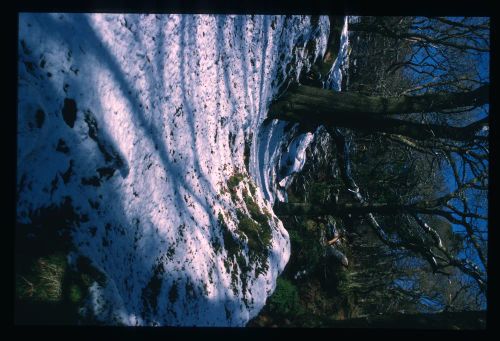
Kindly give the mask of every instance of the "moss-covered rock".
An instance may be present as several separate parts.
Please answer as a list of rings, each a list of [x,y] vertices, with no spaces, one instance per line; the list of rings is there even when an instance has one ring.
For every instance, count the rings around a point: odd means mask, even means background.
[[[241,208],[236,210],[237,228],[231,231],[227,224],[223,213],[219,212],[218,217],[218,225],[220,226],[224,244],[224,248],[229,256],[224,261],[224,265],[228,273],[231,273],[231,287],[236,294],[239,283],[244,297],[243,301],[248,306],[250,303],[246,297],[248,285],[248,280],[253,277],[265,273],[269,267],[268,260],[272,239],[272,230],[269,222],[272,218],[271,214],[266,210],[260,208],[254,198],[256,194],[256,188],[247,175],[240,173],[236,173],[230,177],[227,183],[227,187],[231,195],[231,199]],[[212,244],[218,245],[215,240]],[[252,269],[254,269],[254,274],[251,274]],[[249,253],[244,253],[246,249]]]

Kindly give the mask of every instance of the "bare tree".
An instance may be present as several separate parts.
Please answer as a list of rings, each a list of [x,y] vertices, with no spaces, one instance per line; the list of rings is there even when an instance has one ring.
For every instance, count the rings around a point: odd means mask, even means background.
[[[387,43],[381,45],[383,56],[394,56],[379,72],[388,80],[395,75],[404,80],[404,87],[373,87],[367,91],[345,91],[337,92],[308,85],[294,85],[271,106],[268,117],[299,123],[306,129],[316,130],[318,126],[324,126],[334,144],[342,181],[351,197],[350,202],[340,203],[333,201],[320,205],[301,203],[277,204],[276,209],[277,215],[336,216],[354,215],[363,218],[382,242],[390,248],[408,250],[424,259],[434,272],[449,276],[456,269],[473,279],[482,294],[486,292],[487,268],[487,212],[484,206],[488,187],[489,148],[488,143],[488,118],[489,88],[487,70],[480,70],[489,51],[489,20],[485,18],[462,18],[380,17],[368,19],[352,25],[351,30],[382,36]],[[358,186],[352,171],[357,166],[351,164],[350,150],[345,139],[345,131],[352,135],[378,139],[392,148],[402,151],[411,158],[423,158],[428,168],[421,173],[431,178],[437,172],[447,171],[453,175],[455,183],[448,191],[434,197],[420,197],[417,191],[408,197],[385,202],[375,202],[366,197],[369,192]],[[464,235],[462,251],[449,249],[432,221],[436,216],[455,226],[455,233]],[[331,53],[329,52],[306,79],[325,77],[320,71],[331,65]],[[399,216],[398,228],[385,225],[381,221],[388,216]],[[327,51],[335,51],[337,41],[330,38]],[[452,295],[459,297],[462,290],[458,290]],[[452,296],[449,301],[452,307],[454,300]]]

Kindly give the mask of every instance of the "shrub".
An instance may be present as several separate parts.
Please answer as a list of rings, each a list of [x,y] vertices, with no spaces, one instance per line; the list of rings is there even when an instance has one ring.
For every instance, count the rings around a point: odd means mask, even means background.
[[[271,297],[269,298],[268,305],[270,312],[274,315],[282,317],[294,316],[300,314],[301,310],[301,306],[298,291],[295,285],[289,281],[283,278],[277,278],[277,285],[275,291]]]

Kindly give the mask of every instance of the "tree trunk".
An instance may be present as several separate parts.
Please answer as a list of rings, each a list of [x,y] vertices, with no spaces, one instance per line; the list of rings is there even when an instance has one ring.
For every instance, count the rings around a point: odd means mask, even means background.
[[[393,115],[397,114],[438,112],[438,111],[454,109],[471,106],[479,106],[488,103],[489,85],[484,85],[474,90],[465,92],[438,93],[415,96],[390,97],[370,96],[361,94],[354,92],[339,92],[307,86],[298,86],[289,90],[287,95],[278,101],[272,108],[278,109],[286,103],[301,105],[314,105],[318,110],[335,113],[358,113],[371,114],[377,117],[381,115]]]
[[[347,214],[358,215],[362,215],[370,213],[392,215],[390,214],[409,213],[413,214],[422,213],[438,213],[441,211],[451,214],[451,212],[440,209],[440,207],[452,199],[458,197],[466,189],[470,188],[480,178],[476,178],[472,181],[464,184],[457,190],[432,200],[424,200],[411,204],[383,203],[351,203],[319,205],[315,205],[307,203],[300,203],[278,202],[274,205],[273,211],[279,216],[317,216]],[[349,182],[349,177],[343,174],[345,184]],[[460,215],[460,213],[455,214]]]
[[[357,203],[347,203],[339,205],[314,205],[306,203],[285,203],[279,202],[274,205],[273,210],[277,216],[310,216],[315,217],[327,215],[343,215],[347,214],[358,215],[362,215],[370,213],[387,214],[391,214],[405,212],[419,213],[419,208],[414,206],[382,203],[361,204]]]
[[[306,74],[302,73],[300,79],[301,84],[320,87],[322,86],[322,81],[327,81],[327,76],[337,58],[340,47],[340,41],[344,18],[343,16],[329,16],[330,26],[330,32],[325,53],[323,58],[318,58],[316,62]]]
[[[318,67],[321,76],[325,76],[331,69],[338,55],[339,50],[340,46],[340,39],[343,26],[344,16],[329,16],[330,26],[330,32],[326,50],[323,58],[319,64]]]
[[[407,136],[419,140],[424,140],[436,137],[462,141],[470,140],[480,128],[487,124],[487,118],[463,127],[458,127],[416,123],[404,120],[386,117],[391,115],[421,112],[426,113],[472,106],[478,106],[488,103],[489,85],[484,85],[475,90],[461,93],[445,93],[414,96],[406,96],[391,98],[363,95],[358,93],[344,92],[338,92],[303,85],[294,87],[288,90],[287,94],[271,105],[268,117],[283,120],[302,123],[310,126],[319,125],[324,125],[349,128],[370,132],[382,132]]]

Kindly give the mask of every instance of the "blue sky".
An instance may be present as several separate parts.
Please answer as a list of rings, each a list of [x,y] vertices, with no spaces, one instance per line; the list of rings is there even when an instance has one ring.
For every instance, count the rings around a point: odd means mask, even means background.
[[[411,61],[424,66],[417,70],[432,73],[432,75],[420,73],[410,67],[405,70],[405,74],[418,82],[418,84],[434,83],[446,80],[447,70],[441,70],[438,65],[444,62],[447,56],[448,49],[439,50],[442,47],[429,45],[426,49],[414,47],[413,51],[414,55]],[[490,66],[490,58],[489,53],[467,53],[467,62],[458,70],[465,72],[472,71],[475,79],[478,83],[470,83],[479,86],[478,82],[484,83],[489,82]],[[488,115],[489,109],[489,105],[485,105],[469,112],[466,117],[459,116],[466,121],[454,120],[453,124],[458,124],[465,125],[482,118]],[[457,190],[457,184],[450,165],[444,160],[442,170],[448,193]],[[473,248],[469,242],[468,247],[459,253],[459,258],[466,258],[472,261],[476,264],[483,270],[485,270],[480,261],[476,251]],[[464,166],[461,159],[458,155],[452,154],[457,165],[459,175],[465,174],[465,182],[475,177],[468,166],[463,169]],[[485,203],[476,202],[471,195],[471,191],[466,192],[469,202],[469,207],[477,206],[478,210],[478,214],[488,216],[487,197]],[[474,225],[484,231],[481,237],[488,241],[488,222],[483,220],[477,220]],[[465,234],[465,229],[462,225],[452,224],[453,231],[456,233]],[[454,200],[449,202],[459,209],[463,208],[460,200]],[[484,18],[472,18],[472,22],[482,22]],[[455,21],[459,21],[461,19],[448,17],[447,19]],[[428,33],[429,31],[425,29],[416,33]],[[429,22],[425,22],[419,25],[422,27]],[[423,90],[412,93],[415,94],[422,93]],[[434,56],[429,57],[428,53]],[[488,166],[488,159],[485,164]]]

